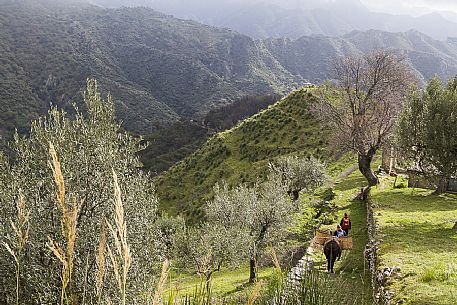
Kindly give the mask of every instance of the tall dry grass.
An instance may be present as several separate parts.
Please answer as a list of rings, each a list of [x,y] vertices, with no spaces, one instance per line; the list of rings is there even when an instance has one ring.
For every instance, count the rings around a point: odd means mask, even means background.
[[[169,271],[169,261],[166,259],[163,264],[162,267],[161,275],[154,295],[152,305],[159,305],[161,300],[161,297],[165,290],[165,285],[168,277]]]
[[[109,244],[107,244],[108,254],[113,265],[114,273],[121,295],[122,305],[126,305],[126,294],[127,276],[132,262],[132,258],[129,246],[127,242],[127,230],[121,196],[121,191],[119,186],[117,174],[113,171],[114,191],[114,195],[115,211],[114,215],[115,227],[113,227],[107,220],[106,223],[111,233],[114,243],[116,251],[114,255]]]
[[[61,305],[71,303],[73,299],[72,290],[72,280],[74,247],[75,247],[77,222],[80,206],[74,197],[70,200],[70,204],[67,204],[66,197],[65,183],[57,153],[53,144],[49,142],[49,152],[51,156],[50,166],[52,170],[55,183],[57,188],[56,199],[56,203],[62,214],[61,217],[62,234],[64,238],[66,246],[64,249],[55,241],[48,237],[49,240],[47,246],[52,252],[62,265],[61,278],[62,289],[61,296]]]
[[[262,285],[262,281],[258,281],[255,286],[252,293],[251,294],[248,300],[247,305],[254,305],[254,304],[259,296],[260,290],[261,292]]]
[[[2,243],[6,249],[11,255],[14,258],[16,266],[16,305],[19,305],[20,279],[21,272],[22,262],[21,258],[29,237],[30,224],[29,224],[30,212],[26,210],[26,206],[25,199],[21,191],[19,191],[19,195],[16,203],[17,213],[17,218],[15,222],[11,221],[10,223],[12,228],[16,235],[16,239],[14,247],[5,242]]]

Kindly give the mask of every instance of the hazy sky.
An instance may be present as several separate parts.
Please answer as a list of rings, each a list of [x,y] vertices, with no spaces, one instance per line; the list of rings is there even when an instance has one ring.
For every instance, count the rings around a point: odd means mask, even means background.
[[[452,11],[457,12],[457,0],[360,0],[371,9],[376,10],[384,11],[392,13],[401,13],[418,14],[425,13],[433,11]]]
[[[360,1],[371,9],[374,10],[399,14],[406,13],[415,15],[427,13],[434,11],[452,11],[457,12],[457,0],[358,0]],[[340,2],[351,1],[349,0],[322,0],[318,1],[314,0],[244,0],[241,2],[275,2],[278,4],[300,5],[305,7],[307,2],[321,3],[330,2]],[[231,0],[234,2],[239,2],[239,0]]]

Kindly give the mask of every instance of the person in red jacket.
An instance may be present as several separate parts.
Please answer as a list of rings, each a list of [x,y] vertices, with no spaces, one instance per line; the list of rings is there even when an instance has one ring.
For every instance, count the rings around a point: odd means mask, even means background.
[[[344,213],[344,216],[341,221],[340,224],[341,227],[345,233],[345,235],[346,237],[349,233],[350,228],[351,230],[351,223],[350,219],[347,214],[348,213]]]

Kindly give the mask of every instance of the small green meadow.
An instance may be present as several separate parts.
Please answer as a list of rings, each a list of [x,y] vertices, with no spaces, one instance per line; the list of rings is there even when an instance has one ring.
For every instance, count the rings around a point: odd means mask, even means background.
[[[387,284],[387,289],[394,293],[394,303],[402,300],[404,304],[440,304],[444,305],[457,304],[457,231],[451,229],[457,219],[457,195],[452,194],[434,195],[430,190],[393,187],[393,178],[385,177],[378,188],[372,190],[372,202],[377,223],[379,227],[379,238],[380,242],[379,257],[379,269],[396,266],[400,267],[400,271]]]
[[[250,292],[255,284],[249,283],[249,266],[241,266],[233,270],[228,269],[224,269],[219,272],[214,273],[211,280],[211,290],[212,294],[222,297],[240,296],[249,296]],[[205,279],[195,274],[190,274],[186,275],[181,273],[175,275],[175,278],[171,277],[169,285],[180,297],[191,296],[197,287],[205,284]],[[274,269],[273,267],[259,268],[258,277],[259,280],[265,280],[272,276]]]

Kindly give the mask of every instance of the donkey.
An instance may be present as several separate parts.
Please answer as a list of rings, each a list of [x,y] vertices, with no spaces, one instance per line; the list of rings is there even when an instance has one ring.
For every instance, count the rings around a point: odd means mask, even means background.
[[[338,258],[338,261],[341,257],[341,255],[342,251],[339,243],[336,238],[332,238],[325,242],[323,249],[325,255],[327,260],[327,268],[328,272],[334,273],[333,267],[334,267],[335,260]]]

